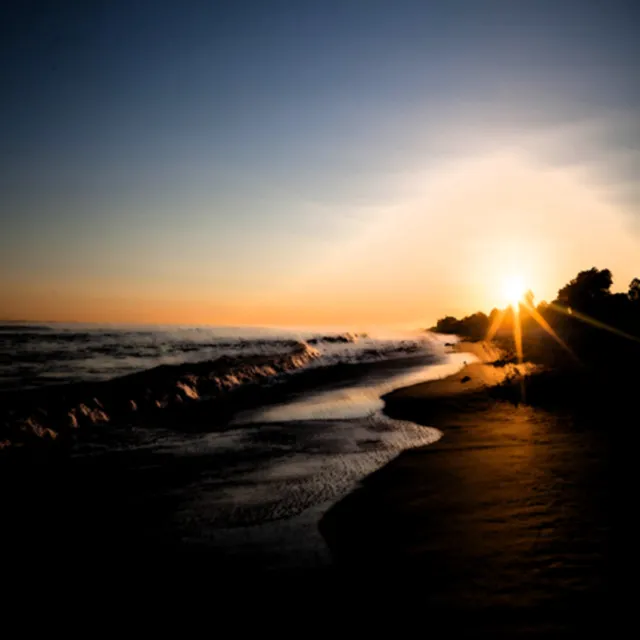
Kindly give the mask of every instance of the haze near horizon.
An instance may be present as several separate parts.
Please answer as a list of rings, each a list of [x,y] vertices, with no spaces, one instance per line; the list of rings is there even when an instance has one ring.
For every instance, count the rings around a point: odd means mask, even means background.
[[[3,10],[0,71],[4,93],[0,131],[5,150],[0,173],[0,316],[6,319],[244,325],[366,325],[429,326],[444,313],[459,316],[505,304],[504,279],[516,278],[547,301],[578,271],[594,266],[613,270],[616,290],[625,290],[640,266],[640,212],[636,177],[639,166],[640,48],[634,29],[640,10],[633,2],[467,1],[187,2],[163,1],[134,3],[21,2]]]

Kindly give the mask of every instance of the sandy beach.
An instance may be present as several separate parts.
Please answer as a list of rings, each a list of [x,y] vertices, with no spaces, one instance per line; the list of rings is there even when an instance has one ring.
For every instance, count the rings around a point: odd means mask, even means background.
[[[513,362],[507,362],[505,351],[494,344],[483,341],[476,342],[462,341],[451,347],[454,352],[471,355],[469,364],[464,360],[464,368],[454,374],[441,379],[426,382],[401,389],[396,391],[385,398],[389,404],[401,399],[443,399],[464,396],[494,387],[512,379],[516,379],[524,375],[531,375],[537,368],[530,363],[517,364]]]
[[[441,429],[444,437],[429,447],[410,449],[364,480],[359,488],[333,507],[322,520],[321,529],[339,567],[357,575],[380,573],[402,576],[402,585],[413,583],[422,598],[425,614],[434,615],[454,629],[544,635],[579,631],[607,619],[611,595],[609,580],[610,508],[610,435],[593,423],[566,412],[555,412],[493,398],[494,385],[514,379],[517,365],[493,366],[500,352],[482,343],[461,344],[457,348],[471,352],[480,359],[449,378],[404,388],[384,397],[388,415]]]
[[[102,561],[111,564],[161,561],[167,576],[177,571],[196,578],[212,571],[230,581],[288,575],[316,588],[323,584],[337,602],[347,590],[364,598],[374,586],[385,595],[417,598],[432,627],[456,632],[542,635],[574,633],[607,619],[611,594],[610,575],[611,502],[610,498],[611,434],[590,415],[505,400],[536,379],[536,365],[512,363],[494,344],[461,342],[451,348],[448,365],[427,359],[342,367],[340,377],[323,370],[291,379],[291,387],[262,393],[261,403],[271,394],[271,404],[255,407],[242,431],[243,419],[208,433],[190,433],[187,422],[197,418],[199,432],[210,408],[205,402],[196,412],[170,413],[171,421],[182,416],[181,435],[163,434],[169,423],[145,432],[156,440],[126,448],[121,440],[143,432],[118,432],[92,452],[3,470],[3,480],[17,488],[3,502],[8,524],[2,531],[5,546],[36,562],[64,560],[69,571],[100,550]],[[380,404],[385,411],[371,413]]]

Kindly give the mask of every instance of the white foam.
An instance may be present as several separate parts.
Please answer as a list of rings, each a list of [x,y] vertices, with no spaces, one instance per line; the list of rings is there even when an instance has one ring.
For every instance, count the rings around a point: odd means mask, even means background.
[[[389,418],[380,413],[356,420],[293,422],[262,427],[260,437],[252,442],[253,432],[247,428],[246,439],[241,445],[242,457],[269,446],[270,439],[277,444],[292,437],[292,445],[281,449],[260,467],[249,470],[239,465],[236,471],[228,467],[216,478],[207,477],[207,482],[195,491],[191,487],[179,517],[187,523],[197,519],[200,529],[210,530],[261,525],[271,521],[295,516],[310,508],[324,503],[328,505],[352,489],[360,480],[388,462],[405,449],[432,444],[443,435],[436,429]]]
[[[329,505],[352,489],[359,481],[388,462],[404,449],[432,444],[442,436],[436,428],[420,426],[411,422],[391,419],[383,414],[381,396],[401,387],[450,375],[474,358],[468,354],[452,353],[443,364],[412,369],[369,385],[355,384],[321,393],[307,395],[289,402],[245,413],[235,421],[234,442],[241,458],[269,450],[271,454],[258,468],[228,467],[216,479],[208,478],[207,486],[196,492],[191,492],[182,515],[188,520],[197,517],[202,529],[212,536],[216,530],[254,525],[259,527],[276,520],[293,517],[321,504]],[[244,427],[245,437],[239,439]]]
[[[452,353],[447,355],[446,361],[437,365],[424,366],[391,376],[387,379],[371,385],[356,384],[338,389],[314,394],[309,394],[300,399],[243,413],[234,419],[234,424],[266,423],[295,421],[352,419],[368,416],[381,410],[384,404],[380,397],[400,388],[452,375],[461,369],[465,363],[477,360],[472,354]]]

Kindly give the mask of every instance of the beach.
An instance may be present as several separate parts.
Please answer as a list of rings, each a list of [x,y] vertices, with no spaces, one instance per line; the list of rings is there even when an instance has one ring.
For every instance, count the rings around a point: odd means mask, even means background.
[[[145,415],[143,426],[119,429],[115,422],[92,431],[89,424],[71,452],[3,465],[3,480],[17,488],[4,498],[3,545],[37,562],[63,557],[69,570],[88,557],[115,564],[160,560],[170,573],[177,566],[195,576],[212,571],[228,580],[293,575],[306,584],[328,585],[334,595],[343,593],[345,577],[364,594],[374,584],[370,578],[385,576],[380,589],[417,596],[433,623],[462,631],[561,633],[587,628],[608,611],[611,521],[610,498],[611,433],[584,415],[512,401],[537,375],[538,365],[513,363],[500,348],[483,342],[447,344],[441,339],[435,352],[299,372],[278,386],[232,390],[218,422],[210,418],[218,404],[196,401]],[[124,382],[107,382],[105,389],[122,389]],[[180,369],[168,369],[173,384]]]
[[[454,629],[545,635],[616,627],[611,618],[612,588],[610,573],[612,522],[612,433],[586,417],[567,411],[550,411],[522,403],[517,405],[494,397],[495,383],[509,383],[513,372],[488,364],[498,354],[481,343],[459,346],[484,359],[445,379],[398,390],[384,398],[387,415],[437,427],[444,436],[431,446],[405,451],[383,468],[367,477],[359,488],[329,510],[320,526],[337,563],[349,572],[390,574],[418,585],[425,613],[434,615]],[[513,378],[510,385],[519,390],[521,381]]]
[[[333,563],[317,525],[323,513],[367,476],[405,449],[429,444],[441,436],[439,430],[384,416],[381,396],[395,389],[457,371],[465,355],[450,352],[443,338],[419,332],[410,336],[374,337],[337,334],[318,335],[231,336],[209,330],[167,337],[164,331],[149,334],[79,332],[59,329],[36,332],[26,327],[28,349],[21,358],[34,362],[34,339],[65,358],[46,364],[59,370],[73,356],[74,372],[91,369],[92,379],[6,390],[0,399],[4,446],[0,467],[4,484],[15,488],[4,497],[3,544],[37,560],[64,557],[71,567],[89,556],[119,563],[160,556],[165,560],[186,554],[226,575],[323,571]],[[123,376],[94,380],[113,368],[113,352],[140,369]],[[174,361],[147,369],[142,367],[168,352]],[[143,353],[143,362],[131,361],[132,354]],[[218,358],[200,360],[217,350]]]

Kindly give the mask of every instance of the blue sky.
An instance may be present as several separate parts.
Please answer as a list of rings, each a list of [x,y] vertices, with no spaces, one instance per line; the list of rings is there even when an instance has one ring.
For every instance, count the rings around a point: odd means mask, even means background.
[[[605,192],[615,215],[631,238],[638,228],[638,110],[640,106],[639,42],[640,9],[635,2],[449,0],[445,1],[199,2],[159,0],[134,2],[19,2],[1,10],[2,73],[0,188],[0,268],[4,274],[5,315],[47,315],[46,296],[50,317],[138,318],[135,306],[151,305],[159,316],[180,301],[196,321],[259,323],[263,309],[265,322],[305,322],[317,312],[360,296],[361,313],[353,312],[345,321],[376,314],[376,295],[393,297],[419,271],[430,304],[414,305],[388,321],[416,321],[451,302],[426,284],[443,269],[400,260],[410,247],[391,235],[386,250],[377,245],[356,265],[345,259],[372,229],[393,227],[390,220],[430,199],[417,185],[436,179],[441,167],[506,152],[549,170],[578,166],[587,172],[587,187]],[[464,275],[454,269],[446,287],[460,291],[460,308],[483,301],[467,298]],[[450,216],[439,210],[419,229],[449,229]],[[459,225],[481,213],[470,209],[454,216]],[[343,267],[324,268],[326,257],[338,253]],[[379,274],[370,280],[352,274],[369,269]],[[307,278],[317,295],[312,296],[298,279]],[[386,270],[366,266],[385,260]]]

